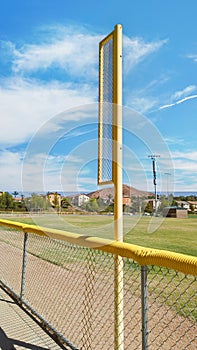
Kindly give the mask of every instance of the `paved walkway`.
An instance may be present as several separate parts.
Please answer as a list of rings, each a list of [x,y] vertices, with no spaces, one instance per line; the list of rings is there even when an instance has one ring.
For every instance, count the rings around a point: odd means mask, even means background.
[[[25,350],[29,349],[34,350],[59,350],[61,349],[28,315],[17,305],[13,301],[1,288],[0,291],[0,350]]]

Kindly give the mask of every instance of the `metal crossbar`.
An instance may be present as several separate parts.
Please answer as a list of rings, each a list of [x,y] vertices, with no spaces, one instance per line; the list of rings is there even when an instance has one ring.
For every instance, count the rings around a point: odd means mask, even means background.
[[[14,292],[23,306],[27,306],[57,336],[69,349],[101,349],[112,350],[114,345],[114,255],[122,255],[124,287],[123,295],[124,307],[124,335],[122,348],[127,349],[180,349],[196,349],[197,319],[196,307],[197,273],[197,258],[174,253],[154,250],[118,242],[103,240],[96,238],[87,238],[66,232],[0,220],[0,242],[1,252],[0,257],[1,285],[7,291]]]

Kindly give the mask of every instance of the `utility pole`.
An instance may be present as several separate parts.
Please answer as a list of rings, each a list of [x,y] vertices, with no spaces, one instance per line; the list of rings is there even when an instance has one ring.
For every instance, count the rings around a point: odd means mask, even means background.
[[[152,159],[153,175],[153,182],[155,194],[155,216],[157,216],[157,208],[158,210],[157,205],[157,183],[156,179],[157,181],[156,174],[156,158],[160,157],[160,155],[152,154],[154,155],[149,155],[148,157]]]

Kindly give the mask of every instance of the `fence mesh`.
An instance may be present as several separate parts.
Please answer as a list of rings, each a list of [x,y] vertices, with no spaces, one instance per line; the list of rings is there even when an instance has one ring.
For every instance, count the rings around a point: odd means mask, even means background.
[[[0,273],[1,279],[7,283],[10,287],[12,289],[20,296],[21,284],[22,267],[23,247],[23,240],[24,236],[23,232],[15,230],[10,229],[8,230],[2,227],[1,226],[0,237]]]
[[[73,343],[77,349],[107,349],[114,349],[114,258],[113,254],[100,251],[29,233],[28,237],[26,269],[24,285],[24,300],[59,332]],[[196,299],[197,281],[195,276],[185,274],[166,268],[154,266],[148,266],[147,286],[148,290],[147,300],[148,312],[148,337],[149,349],[177,349],[182,350],[188,349],[193,350],[197,348],[196,305]],[[140,349],[142,345],[142,315],[141,266],[131,259],[123,258],[124,268],[124,349]],[[0,228],[0,268],[2,281],[20,295],[21,270],[23,251],[23,231]]]
[[[98,180],[99,184],[108,183],[112,181],[112,139],[113,117],[113,88],[114,84],[113,77],[113,62],[114,58],[113,51],[113,34],[112,34],[100,44],[99,65],[99,146],[98,169]]]
[[[195,276],[185,275],[183,273],[161,267],[151,266],[149,269],[149,333],[150,331],[149,340],[150,344],[158,344],[158,348],[163,349],[194,349],[197,344],[197,329],[196,325],[197,317],[197,282]]]

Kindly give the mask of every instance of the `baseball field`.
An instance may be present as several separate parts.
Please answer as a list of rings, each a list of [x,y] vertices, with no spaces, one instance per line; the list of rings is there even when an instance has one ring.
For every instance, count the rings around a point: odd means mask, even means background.
[[[185,219],[174,218],[148,217],[134,215],[132,216],[123,216],[124,236],[124,241],[130,243],[141,246],[166,250],[190,255],[197,256],[197,218],[194,217]],[[0,217],[2,218],[15,221],[58,229],[90,236],[96,236],[109,239],[113,239],[113,215],[67,215],[45,214],[47,215],[18,216],[10,216]]]

